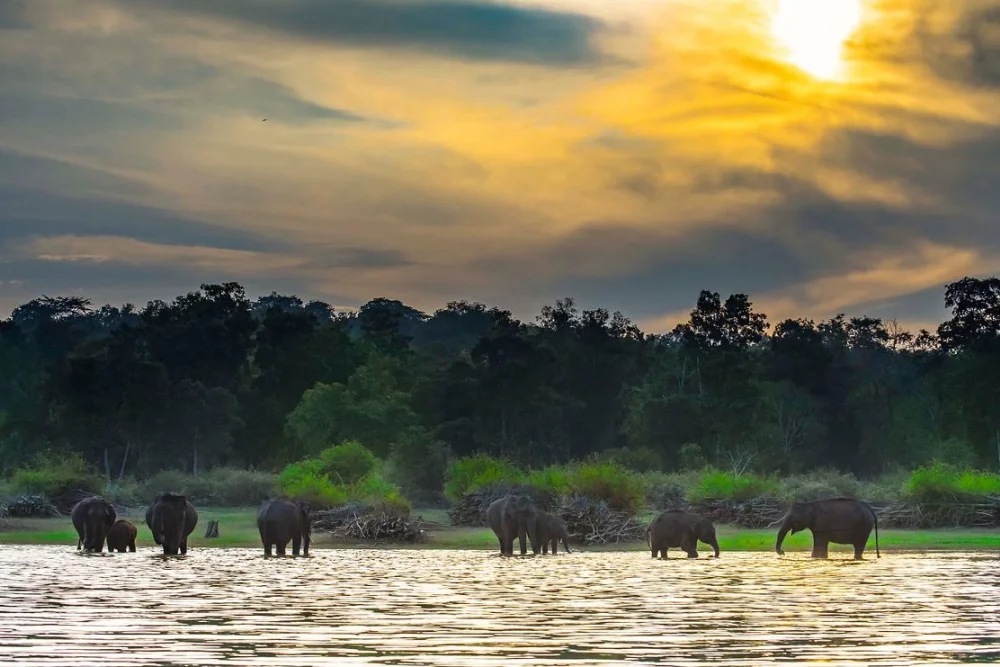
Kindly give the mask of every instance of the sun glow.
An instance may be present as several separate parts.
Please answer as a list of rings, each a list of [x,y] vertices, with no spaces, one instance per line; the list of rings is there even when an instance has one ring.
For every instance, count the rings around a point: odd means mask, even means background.
[[[843,45],[861,23],[862,0],[778,0],[771,22],[772,35],[786,53],[786,57],[792,64],[817,78],[832,79],[843,73]]]

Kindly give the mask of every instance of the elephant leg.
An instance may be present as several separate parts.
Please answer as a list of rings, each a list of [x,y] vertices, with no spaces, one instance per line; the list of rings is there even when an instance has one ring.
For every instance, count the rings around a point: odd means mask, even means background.
[[[179,549],[181,555],[186,555],[187,547],[187,540],[186,538],[181,541]]]
[[[288,542],[287,538],[277,542],[276,547],[276,551],[277,555],[282,556],[286,556],[286,550]]]
[[[814,537],[814,544],[811,556],[812,558],[823,559],[828,558],[829,542],[827,539],[816,537]]]
[[[519,528],[518,537],[520,552],[522,556],[526,556],[526,530],[523,528]]]
[[[299,535],[295,535],[292,539],[292,550],[293,556],[299,556],[301,548],[301,539]]]
[[[129,551],[134,553],[135,551],[136,553],[136,542],[134,538],[130,541],[129,546]]]
[[[263,545],[265,557],[270,557],[272,554],[272,544],[269,539],[265,538],[263,541]]]
[[[501,556],[505,556],[505,542],[503,538],[504,537],[498,537],[498,539],[500,547],[500,552]]]
[[[668,553],[669,549],[668,547],[664,547],[660,549],[661,554],[661,559],[664,560],[668,560]]]
[[[857,542],[853,545],[854,547],[854,560],[863,560],[863,553],[865,549],[867,540],[861,542]]]

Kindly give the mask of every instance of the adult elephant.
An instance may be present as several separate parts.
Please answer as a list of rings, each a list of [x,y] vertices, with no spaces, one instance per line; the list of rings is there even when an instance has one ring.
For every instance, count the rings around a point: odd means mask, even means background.
[[[171,555],[186,554],[187,548],[187,539],[197,525],[198,513],[185,495],[176,494],[167,492],[159,495],[148,508],[146,514],[146,523],[152,533],[155,544],[162,546],[164,555]]]
[[[809,528],[813,535],[812,558],[828,558],[829,543],[854,545],[855,560],[862,560],[864,550],[869,537],[874,527],[877,558],[880,557],[878,542],[877,516],[871,506],[860,500],[848,498],[834,498],[807,502],[794,502],[783,520],[777,536],[775,551],[783,556],[782,543],[789,530],[792,534]]]
[[[71,509],[71,520],[78,534],[78,542],[77,549],[82,549],[86,552],[100,553],[103,549],[105,540],[117,517],[115,507],[101,496],[92,496],[81,500]]]
[[[293,555],[298,556],[301,548],[302,556],[307,556],[311,538],[310,506],[308,502],[291,500],[285,497],[263,502],[257,513],[257,525],[264,548],[265,556],[271,556],[273,546],[278,556],[285,556],[287,543],[291,541]]]
[[[684,510],[669,510],[662,513],[650,523],[647,529],[647,540],[651,550],[652,557],[656,558],[660,553],[662,559],[668,559],[668,549],[678,547],[684,551],[689,558],[698,558],[697,542],[700,541],[714,548],[714,557],[718,559],[720,552],[714,525],[710,519]]]
[[[122,553],[128,552],[136,552],[137,527],[131,522],[124,519],[118,519],[109,531],[106,539],[109,553],[115,551]]]
[[[552,553],[556,555],[559,541],[561,540],[567,553],[573,553],[568,543],[569,535],[566,523],[561,517],[545,512],[539,512],[537,520],[539,540],[541,544],[541,550],[543,554],[548,554],[548,550],[551,542]]]
[[[521,495],[509,495],[493,501],[487,510],[487,523],[500,541],[501,556],[513,556],[513,543],[515,535],[519,540],[521,555],[526,555],[526,545],[525,540],[526,534],[531,543],[533,553],[538,554],[540,546],[538,531],[538,511],[530,497]]]

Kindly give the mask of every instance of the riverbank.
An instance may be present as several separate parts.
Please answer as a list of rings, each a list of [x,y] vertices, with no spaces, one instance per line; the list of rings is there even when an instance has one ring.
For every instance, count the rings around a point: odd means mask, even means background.
[[[313,548],[369,548],[373,546],[412,549],[497,549],[497,540],[488,528],[455,527],[449,524],[447,514],[442,510],[417,510],[417,514],[433,525],[426,531],[427,541],[419,544],[382,545],[337,541],[322,533],[314,533]],[[879,545],[881,550],[935,550],[1000,549],[1000,531],[985,529],[953,529],[919,530],[879,529]],[[191,548],[234,547],[259,547],[260,543],[255,520],[256,508],[199,508],[199,524],[189,542]],[[7,519],[0,531],[0,544],[57,544],[76,545],[77,535],[68,517],[43,519]],[[750,529],[719,525],[717,530],[721,551],[769,551],[774,549],[776,529]],[[140,549],[154,546],[142,514],[125,513],[123,517],[135,523],[139,529],[137,545]],[[786,538],[784,547],[787,552],[809,551],[812,543],[811,533],[806,531]],[[643,551],[648,547],[642,542],[635,543],[582,546],[577,548],[590,551]],[[220,537],[208,539],[203,537],[205,527],[212,519],[220,521]],[[850,552],[850,546],[831,545],[831,551]],[[701,552],[710,553],[708,546],[698,545]],[[874,534],[869,541],[869,549],[874,550]]]

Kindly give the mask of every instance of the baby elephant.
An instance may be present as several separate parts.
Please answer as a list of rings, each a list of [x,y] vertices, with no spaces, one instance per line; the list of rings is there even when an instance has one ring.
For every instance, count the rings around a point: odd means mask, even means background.
[[[696,547],[698,540],[713,547],[715,558],[719,557],[719,548],[714,525],[708,518],[682,510],[667,510],[652,521],[647,529],[648,541],[654,559],[661,553],[663,559],[668,559],[668,548],[679,547],[686,552],[689,558],[698,558]]]
[[[538,523],[538,537],[543,554],[548,554],[548,547],[551,542],[552,553],[556,555],[559,541],[561,540],[567,553],[572,553],[568,543],[569,536],[567,527],[565,521],[558,516],[543,512],[539,512],[537,521]]]
[[[118,519],[109,531],[106,539],[109,553],[116,551],[123,553],[127,551],[136,552],[136,545],[137,529],[135,525],[129,521],[122,519]]]

